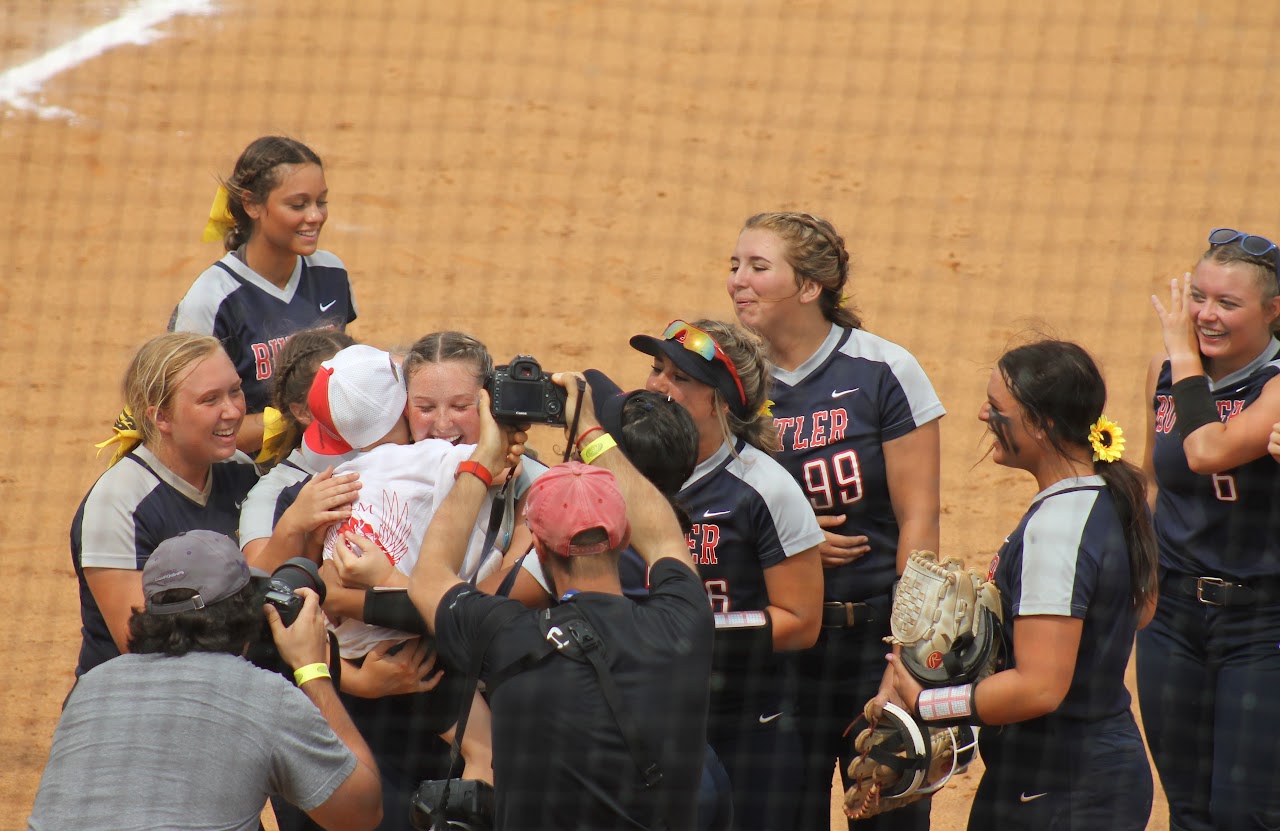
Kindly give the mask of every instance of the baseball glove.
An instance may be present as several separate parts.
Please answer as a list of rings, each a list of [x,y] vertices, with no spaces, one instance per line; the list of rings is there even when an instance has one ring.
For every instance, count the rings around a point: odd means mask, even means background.
[[[965,769],[974,756],[976,744],[976,728],[965,726],[945,728],[928,727],[897,706],[888,702],[879,721],[861,732],[855,740],[855,750],[860,755],[850,764],[847,772],[851,785],[845,793],[844,808],[846,815],[853,819],[864,819],[913,803],[937,791],[956,773]]]
[[[936,687],[975,682],[995,671],[999,659],[1000,627],[1003,617],[999,593],[993,582],[953,558],[940,562],[932,551],[912,551],[896,590],[890,619],[892,635],[885,642],[901,646],[901,661],[924,687]]]

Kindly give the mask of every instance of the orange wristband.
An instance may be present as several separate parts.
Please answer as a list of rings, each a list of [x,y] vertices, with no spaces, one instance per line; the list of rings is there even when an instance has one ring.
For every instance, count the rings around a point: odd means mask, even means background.
[[[472,460],[468,460],[460,463],[457,468],[455,474],[455,480],[463,473],[469,473],[475,476],[482,481],[486,488],[491,486],[493,481],[493,476],[483,465],[476,461]]]
[[[593,433],[599,431],[604,433],[604,428],[597,425],[586,430],[578,436],[574,443],[580,450],[584,440]]]

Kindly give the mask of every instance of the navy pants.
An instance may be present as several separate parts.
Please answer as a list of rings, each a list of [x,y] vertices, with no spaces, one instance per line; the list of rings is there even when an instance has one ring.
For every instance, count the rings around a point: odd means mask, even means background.
[[[838,761],[842,781],[848,789],[847,767],[857,757],[852,748],[854,738],[866,724],[864,719],[845,735],[851,723],[860,718],[865,703],[876,695],[887,664],[884,657],[890,649],[882,639],[888,635],[888,596],[870,602],[883,602],[883,623],[847,629],[823,628],[815,647],[798,654],[794,665],[796,725],[804,757],[802,791],[795,828],[799,831],[828,831],[831,827],[831,794],[832,768]],[[849,828],[858,831],[928,831],[931,799],[927,799],[868,819],[848,822]]]
[[[1280,605],[1224,607],[1206,605],[1193,598],[1162,592],[1154,621],[1137,636],[1137,663],[1139,700],[1148,742],[1169,803],[1171,831],[1232,831],[1248,829],[1280,829],[1280,675]]]
[[[801,759],[799,742],[790,718],[786,713],[761,716],[752,711],[732,725],[720,724],[709,728],[708,741],[726,771],[732,793],[732,828],[736,831],[789,831],[794,821],[795,805],[801,789]],[[724,722],[726,718],[722,716],[714,721]]]
[[[968,829],[974,831],[1144,831],[1149,820],[1153,794],[1153,782],[1143,741],[1131,713],[1127,710],[1100,722],[1086,722],[1048,717],[1002,727],[981,728],[980,748],[987,766],[972,803]]]

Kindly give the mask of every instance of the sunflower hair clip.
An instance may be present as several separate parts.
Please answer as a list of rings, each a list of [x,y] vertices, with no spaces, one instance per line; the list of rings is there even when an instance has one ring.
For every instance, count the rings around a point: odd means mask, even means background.
[[[1123,454],[1125,440],[1123,431],[1118,424],[1110,420],[1104,414],[1090,427],[1089,442],[1093,450],[1093,460],[1110,463],[1120,460]]]

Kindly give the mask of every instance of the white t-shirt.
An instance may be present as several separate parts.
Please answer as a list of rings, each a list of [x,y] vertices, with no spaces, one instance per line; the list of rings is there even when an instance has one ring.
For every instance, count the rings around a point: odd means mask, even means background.
[[[429,439],[410,445],[383,444],[338,465],[335,475],[354,471],[360,475],[361,489],[349,519],[330,528],[324,540],[324,557],[331,560],[338,533],[349,531],[372,539],[401,573],[410,574],[417,560],[429,522],[453,486],[457,465],[471,456],[474,445],[453,445],[443,440]],[[460,573],[462,580],[478,581],[500,568],[502,552],[492,546],[488,552],[482,551],[494,499],[489,494],[480,508]],[[342,657],[350,659],[362,657],[380,640],[405,641],[412,635],[346,618],[335,626]]]

